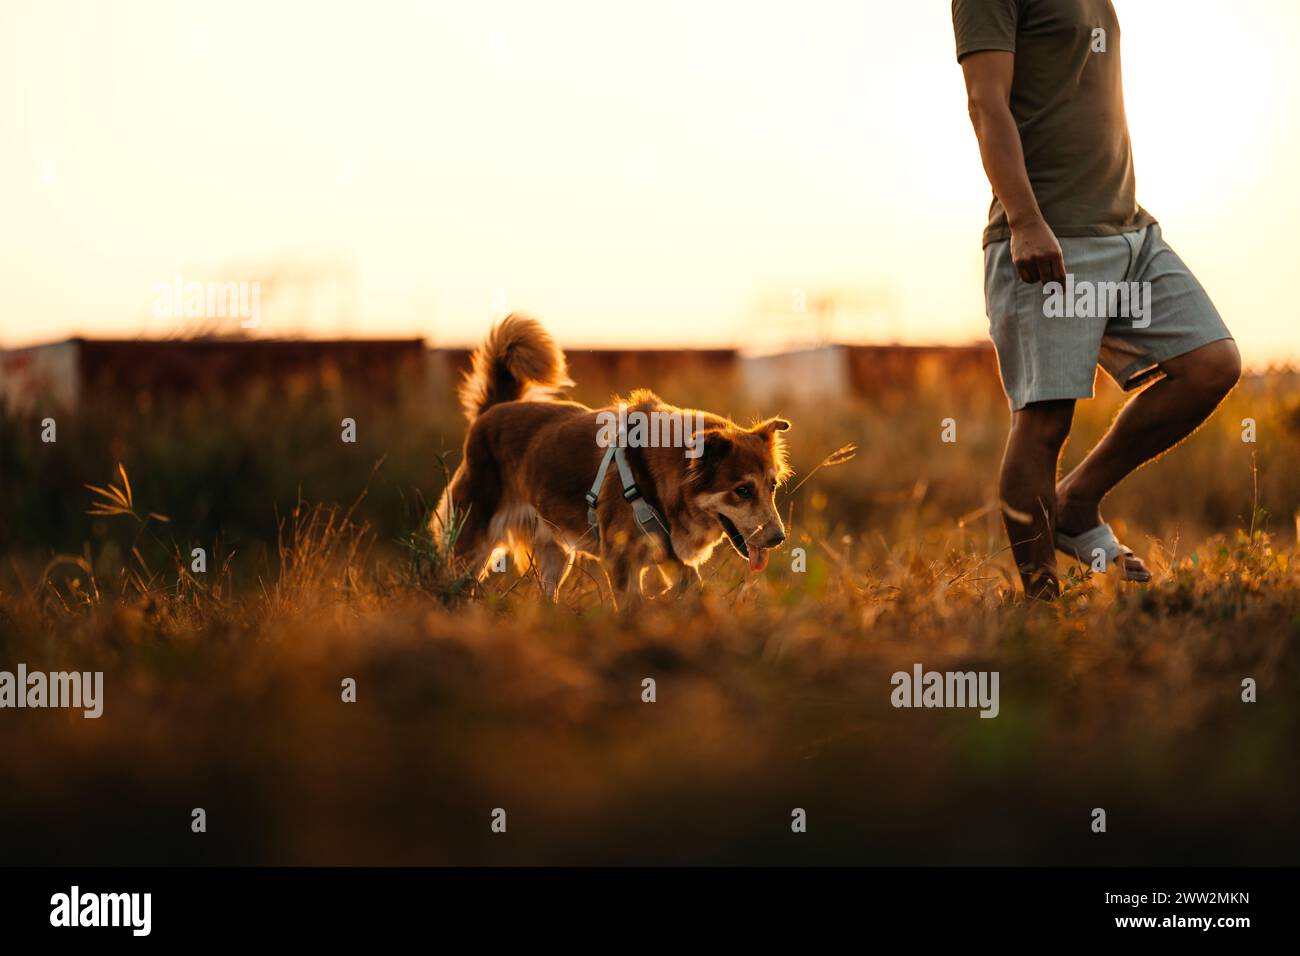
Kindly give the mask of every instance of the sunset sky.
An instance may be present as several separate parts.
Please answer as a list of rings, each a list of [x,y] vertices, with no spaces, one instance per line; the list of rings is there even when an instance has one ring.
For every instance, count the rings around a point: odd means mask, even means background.
[[[980,237],[989,198],[955,60],[948,0],[829,2],[510,2],[346,3],[3,0],[0,24],[0,346],[74,336],[130,336],[178,331],[150,313],[158,282],[256,280],[268,264],[287,263],[338,280],[308,304],[266,310],[260,335],[423,335],[434,343],[470,343],[506,308],[535,313],[571,348],[587,344],[752,345],[809,340],[820,332],[842,341],[965,342],[985,337]],[[1141,202],[1162,221],[1166,237],[1200,276],[1254,366],[1300,357],[1300,310],[1291,291],[1300,250],[1300,5],[1293,0],[1114,0],[1123,28],[1124,77]],[[832,322],[794,311],[799,295],[837,300]]]

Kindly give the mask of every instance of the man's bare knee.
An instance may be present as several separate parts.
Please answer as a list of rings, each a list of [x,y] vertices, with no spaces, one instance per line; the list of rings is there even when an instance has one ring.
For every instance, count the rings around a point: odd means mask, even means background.
[[[1203,346],[1163,364],[1162,367],[1168,377],[1184,381],[1208,399],[1217,402],[1227,395],[1240,379],[1242,368],[1239,350],[1232,339],[1223,339]]]
[[[1207,393],[1211,394],[1220,399],[1227,395],[1240,379],[1242,371],[1242,366],[1239,351],[1234,341],[1229,338],[1206,346],[1206,350],[1212,350],[1207,358],[1202,374]]]
[[[1068,437],[1071,428],[1074,405],[1073,400],[1032,403],[1014,413],[1012,427],[1013,438],[1018,443],[1033,445],[1053,454],[1059,453]]]

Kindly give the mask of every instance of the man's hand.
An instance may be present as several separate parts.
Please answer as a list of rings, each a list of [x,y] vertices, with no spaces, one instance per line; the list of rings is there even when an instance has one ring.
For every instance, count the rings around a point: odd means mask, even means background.
[[[1010,250],[1012,261],[1021,279],[1027,283],[1065,281],[1065,268],[1061,246],[1051,229],[1041,217],[1035,217],[1025,223],[1011,226]]]

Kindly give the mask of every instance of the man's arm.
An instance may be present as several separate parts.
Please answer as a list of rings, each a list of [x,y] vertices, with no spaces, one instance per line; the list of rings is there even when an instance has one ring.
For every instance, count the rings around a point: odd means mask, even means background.
[[[961,59],[968,95],[968,109],[976,134],[984,167],[993,189],[1006,211],[1011,232],[1011,257],[1020,277],[1027,282],[1064,281],[1065,269],[1061,247],[1042,215],[1027,175],[1020,136],[1009,105],[1014,66],[1014,53],[997,50],[988,50],[969,54]]]

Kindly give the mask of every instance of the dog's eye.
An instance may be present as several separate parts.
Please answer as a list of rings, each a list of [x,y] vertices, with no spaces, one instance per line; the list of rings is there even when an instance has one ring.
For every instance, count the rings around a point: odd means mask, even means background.
[[[752,496],[752,487],[748,484],[742,484],[735,489],[735,494],[742,499],[746,499]]]

